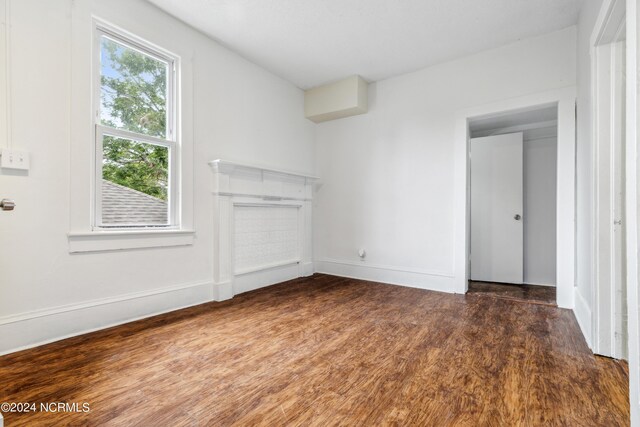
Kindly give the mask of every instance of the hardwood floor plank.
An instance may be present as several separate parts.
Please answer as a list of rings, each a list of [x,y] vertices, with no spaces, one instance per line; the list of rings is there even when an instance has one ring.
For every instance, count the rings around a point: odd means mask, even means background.
[[[528,285],[521,285],[500,283],[486,282],[470,281],[469,286],[468,293],[476,295],[493,297],[532,303],[537,303],[556,306],[556,288],[552,286]]]
[[[6,426],[71,425],[155,426],[160,425],[194,426],[299,425],[311,426],[434,425],[443,426],[514,425],[624,426],[629,424],[628,373],[625,362],[593,356],[586,345],[572,312],[551,306],[473,295],[454,295],[329,276],[319,274],[251,292],[222,303],[210,303],[0,357],[0,401],[27,402],[90,402],[90,413],[5,413]]]

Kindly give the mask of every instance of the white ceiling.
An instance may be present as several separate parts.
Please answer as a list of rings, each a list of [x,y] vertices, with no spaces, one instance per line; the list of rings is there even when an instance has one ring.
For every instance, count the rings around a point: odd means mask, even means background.
[[[148,0],[247,58],[304,89],[357,74],[369,81],[376,81],[484,50],[567,27],[576,24],[580,0]]]

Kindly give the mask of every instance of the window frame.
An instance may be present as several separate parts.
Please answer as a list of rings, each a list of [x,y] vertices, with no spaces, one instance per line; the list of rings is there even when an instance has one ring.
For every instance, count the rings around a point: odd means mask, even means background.
[[[92,81],[93,112],[92,117],[93,140],[92,207],[92,231],[154,230],[162,231],[171,230],[179,230],[181,226],[180,210],[180,146],[178,88],[180,58],[146,40],[101,20],[93,19],[93,50],[92,55],[94,74]],[[167,224],[103,224],[102,219],[102,183],[103,139],[105,135],[122,138],[141,143],[168,147],[168,220]],[[102,95],[101,41],[103,36],[128,48],[167,64],[166,121],[167,126],[165,138],[156,137],[128,130],[109,127],[101,123]]]

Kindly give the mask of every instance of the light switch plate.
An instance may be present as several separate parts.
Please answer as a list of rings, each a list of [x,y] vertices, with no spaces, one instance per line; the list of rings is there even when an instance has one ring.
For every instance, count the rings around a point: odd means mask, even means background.
[[[3,149],[1,153],[0,167],[7,169],[25,170],[29,170],[29,155],[28,151],[23,150],[11,149]]]

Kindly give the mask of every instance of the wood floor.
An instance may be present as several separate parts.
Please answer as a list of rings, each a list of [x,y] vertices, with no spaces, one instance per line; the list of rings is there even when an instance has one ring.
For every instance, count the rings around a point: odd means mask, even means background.
[[[299,426],[386,426],[623,426],[629,424],[627,365],[610,359],[594,357],[587,348],[572,312],[554,307],[475,295],[454,295],[321,275],[317,275],[241,295],[223,303],[207,304],[47,345],[0,358],[0,402],[89,402],[90,413],[5,413],[5,426],[73,425],[150,426]]]
[[[549,286],[527,285],[521,285],[498,283],[470,281],[469,284],[468,293],[477,295],[508,299],[516,301],[544,304],[556,306],[556,288]]]

